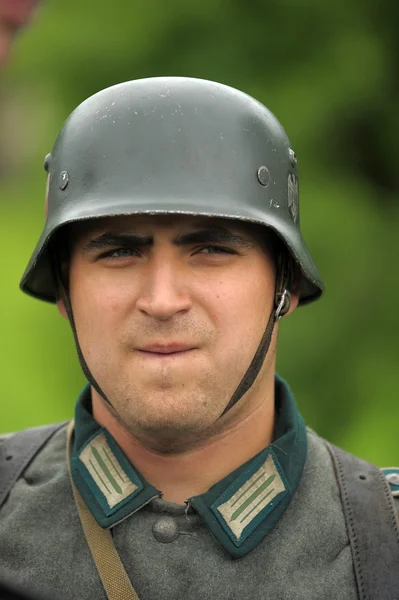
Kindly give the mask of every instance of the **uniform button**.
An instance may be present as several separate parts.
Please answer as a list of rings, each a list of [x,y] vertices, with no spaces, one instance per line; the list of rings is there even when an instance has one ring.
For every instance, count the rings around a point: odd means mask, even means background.
[[[386,479],[387,479],[389,483],[395,486],[399,486],[399,474],[397,473],[390,473],[386,475]]]
[[[167,516],[163,516],[155,520],[153,524],[152,531],[154,536],[156,540],[162,543],[169,543],[174,541],[179,535],[179,525],[173,517]]]

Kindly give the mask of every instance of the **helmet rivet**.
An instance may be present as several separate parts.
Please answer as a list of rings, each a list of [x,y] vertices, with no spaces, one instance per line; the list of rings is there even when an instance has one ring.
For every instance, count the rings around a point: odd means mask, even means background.
[[[49,172],[50,166],[51,157],[51,153],[50,153],[46,155],[44,163],[44,168],[47,174]]]
[[[270,173],[266,166],[260,166],[258,170],[257,175],[259,183],[263,186],[267,186],[270,180]]]
[[[294,169],[295,168],[297,164],[297,160],[295,152],[290,147],[289,152],[289,154],[291,165]]]
[[[60,175],[59,182],[59,188],[64,191],[67,186],[69,181],[69,176],[67,171],[62,171]]]

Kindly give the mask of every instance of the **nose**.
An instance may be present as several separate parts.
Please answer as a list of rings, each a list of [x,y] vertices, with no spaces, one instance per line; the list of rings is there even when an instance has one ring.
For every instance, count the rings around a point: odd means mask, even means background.
[[[174,316],[179,313],[187,312],[192,306],[192,301],[187,289],[183,270],[166,257],[159,257],[150,261],[145,271],[142,275],[143,279],[143,284],[136,305],[137,309],[149,316],[161,320],[166,320]]]

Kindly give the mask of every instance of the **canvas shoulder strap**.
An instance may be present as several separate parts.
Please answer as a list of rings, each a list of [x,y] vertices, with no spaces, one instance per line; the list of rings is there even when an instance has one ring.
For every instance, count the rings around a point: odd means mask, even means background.
[[[10,491],[27,466],[38,452],[55,433],[67,423],[65,422],[55,424],[27,429],[5,437],[0,446],[0,509],[5,501]]]
[[[399,521],[393,497],[388,483],[382,471],[375,466],[340,449],[327,442],[333,461],[340,490],[341,497],[353,559],[354,569],[360,600],[399,600]]]

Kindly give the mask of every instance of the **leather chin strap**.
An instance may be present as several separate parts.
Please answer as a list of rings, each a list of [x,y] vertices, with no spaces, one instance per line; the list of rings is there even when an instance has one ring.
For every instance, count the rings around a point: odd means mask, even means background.
[[[288,290],[290,288],[292,280],[292,270],[289,262],[285,255],[279,255],[277,263],[277,271],[274,304],[274,308],[270,316],[261,340],[253,358],[248,368],[226,407],[221,416],[223,416],[237,403],[253,384],[261,369],[270,346],[275,325],[279,320],[283,316],[290,310],[290,294]]]
[[[219,418],[223,417],[242,397],[249,389],[253,384],[264,362],[267,353],[269,349],[275,325],[279,320],[283,316],[289,311],[290,305],[290,295],[289,290],[292,280],[292,271],[290,263],[285,255],[279,255],[277,263],[277,271],[274,304],[274,308],[270,316],[265,330],[259,345],[251,362],[248,368],[226,407]],[[60,296],[63,301],[72,330],[80,364],[84,374],[88,381],[102,398],[109,404],[113,406],[93,376],[87,364],[82,352],[77,334],[73,312],[69,296],[64,283],[61,271],[61,264],[54,253],[53,273],[56,281]]]
[[[55,252],[52,264],[52,268],[59,293],[64,305],[73,334],[76,348],[81,367],[85,376],[88,381],[102,398],[109,404],[112,406],[105,394],[91,373],[83,355],[80,345],[78,337],[70,299],[64,283],[61,271],[61,263]]]

